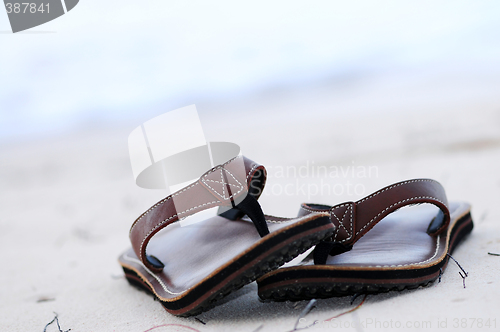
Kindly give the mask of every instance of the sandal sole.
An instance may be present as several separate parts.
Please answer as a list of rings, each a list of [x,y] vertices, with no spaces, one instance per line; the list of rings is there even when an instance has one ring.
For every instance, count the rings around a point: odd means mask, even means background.
[[[185,317],[197,315],[214,307],[217,302],[232,292],[254,281],[265,274],[276,269],[299,255],[326,238],[332,236],[334,228],[327,217],[321,220],[321,225],[307,231],[292,228],[289,232],[293,234],[283,234],[269,238],[263,244],[247,253],[243,258],[235,261],[229,266],[210,278],[212,282],[217,279],[214,286],[198,285],[184,292],[183,299],[196,290],[199,291],[194,300],[187,303],[179,301],[165,301],[159,298],[152,287],[145,280],[136,269],[122,265],[126,278],[131,285],[136,286],[153,295],[169,313],[179,316]],[[287,239],[282,239],[283,235]]]
[[[430,267],[420,269],[404,270],[369,271],[365,270],[357,271],[334,271],[337,275],[333,277],[326,275],[332,271],[307,278],[296,277],[300,272],[288,274],[283,273],[280,277],[282,281],[259,280],[259,297],[264,300],[283,301],[289,300],[294,301],[345,296],[359,294],[374,294],[392,291],[402,291],[406,289],[413,289],[427,286],[437,280],[446,267],[449,259],[447,254],[444,259],[438,261]],[[469,212],[459,219],[454,226],[450,235],[450,241],[447,252],[451,254],[456,247],[473,229],[473,222]]]

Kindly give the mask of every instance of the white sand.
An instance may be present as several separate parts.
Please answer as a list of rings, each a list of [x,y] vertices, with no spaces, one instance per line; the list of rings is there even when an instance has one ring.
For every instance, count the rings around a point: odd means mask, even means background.
[[[357,199],[393,182],[416,177],[430,177],[438,180],[445,186],[450,200],[464,200],[472,203],[475,228],[471,236],[455,251],[454,256],[469,273],[464,290],[456,265],[450,263],[440,283],[421,289],[370,296],[361,308],[334,321],[348,331],[377,331],[390,324],[407,326],[406,331],[437,330],[439,321],[443,331],[451,330],[456,322],[474,326],[473,330],[493,331],[500,328],[499,300],[500,296],[500,257],[490,256],[487,251],[500,253],[500,99],[498,82],[493,82],[484,89],[467,93],[453,87],[437,89],[443,82],[422,82],[413,86],[392,79],[392,83],[368,82],[367,88],[343,89],[326,86],[304,91],[276,92],[269,96],[255,96],[246,100],[197,103],[207,139],[232,141],[240,145],[245,155],[271,168],[268,188],[279,190],[279,184],[295,183],[296,179],[280,178],[274,172],[281,166],[323,165],[376,167],[378,174],[363,178],[349,176],[325,180],[330,185],[351,183],[360,185],[365,194],[281,195],[264,195],[261,200],[265,213],[293,216],[302,200],[332,204]],[[299,314],[307,303],[260,303],[257,296],[257,285],[253,283],[232,294],[217,307],[198,316],[206,325],[192,318],[178,318],[169,314],[150,296],[128,285],[117,262],[118,255],[129,246],[128,231],[134,219],[164,195],[159,191],[148,191],[134,186],[127,150],[127,135],[138,123],[127,126],[85,129],[67,136],[3,145],[0,156],[0,260],[2,267],[0,278],[0,330],[5,331],[40,331],[58,312],[62,330],[83,331],[143,331],[162,325],[152,331],[190,331],[174,324],[182,324],[200,331],[253,331],[262,326],[261,331],[287,331],[292,329]],[[352,308],[349,297],[317,301],[316,307],[299,326],[326,319]],[[489,320],[491,328],[480,328],[473,319]],[[344,327],[356,320],[364,324],[361,328]],[[319,184],[322,178],[298,180]],[[52,324],[47,331],[57,331]]]

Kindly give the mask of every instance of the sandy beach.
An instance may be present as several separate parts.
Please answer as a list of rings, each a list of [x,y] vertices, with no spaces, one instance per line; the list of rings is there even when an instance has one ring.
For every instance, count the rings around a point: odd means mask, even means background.
[[[260,200],[265,213],[294,217],[301,202],[308,201],[331,204],[357,199],[394,182],[417,177],[428,177],[441,181],[450,199],[471,202],[475,229],[452,255],[469,272],[464,289],[458,266],[450,263],[440,282],[426,288],[368,296],[360,308],[331,321],[328,329],[355,331],[397,330],[397,325],[411,331],[450,330],[467,326],[469,330],[494,331],[500,326],[498,310],[500,258],[487,253],[500,253],[500,174],[500,115],[499,80],[486,80],[474,91],[467,85],[455,86],[449,78],[436,79],[428,74],[429,80],[402,82],[400,77],[369,81],[342,90],[329,84],[270,94],[255,94],[242,99],[200,101],[197,105],[207,140],[236,142],[244,154],[269,168],[268,191]],[[0,179],[0,261],[2,265],[0,296],[0,325],[4,331],[42,331],[57,313],[62,331],[292,331],[307,302],[262,303],[258,298],[256,283],[249,284],[226,298],[214,309],[191,318],[179,318],[169,314],[147,294],[129,286],[117,261],[117,256],[129,246],[128,231],[134,219],[164,195],[163,191],[141,189],[134,184],[127,147],[127,134],[140,123],[87,125],[67,134],[7,143],[1,148]],[[362,295],[351,304],[351,297],[318,300],[312,311],[299,321],[298,328],[333,317],[356,307],[361,301]],[[277,171],[287,166],[311,170],[322,165],[343,170],[332,177],[310,173],[305,176],[282,175]],[[289,195],[278,190],[287,184],[298,186],[313,183],[333,190],[319,191],[310,186]],[[320,330],[321,323],[306,330]],[[58,331],[54,323],[46,331]],[[354,170],[372,170],[362,174]]]
[[[500,7],[499,1],[418,1],[295,2],[159,1],[61,1],[78,5],[57,19],[15,34],[8,14],[0,9],[0,265],[0,331],[93,332],[227,331],[260,332],[313,331],[498,331],[500,327],[500,198]],[[268,168],[268,181],[259,202],[266,214],[295,218],[303,201],[332,205],[357,200],[388,185],[412,178],[433,178],[444,186],[449,201],[470,202],[475,228],[452,255],[468,274],[464,281],[459,267],[451,261],[440,281],[423,288],[374,295],[279,303],[259,301],[255,281],[224,298],[216,307],[195,317],[181,318],[168,314],[152,296],[129,285],[117,257],[130,247],[129,230],[135,219],[168,193],[164,190],[146,190],[135,185],[128,148],[128,135],[144,122],[167,112],[195,103],[207,142],[236,142],[242,154]]]

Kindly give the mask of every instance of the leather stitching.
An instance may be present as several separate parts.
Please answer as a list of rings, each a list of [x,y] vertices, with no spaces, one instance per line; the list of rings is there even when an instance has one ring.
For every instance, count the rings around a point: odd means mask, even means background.
[[[393,185],[390,186],[366,197],[357,202],[356,203],[356,204],[360,204],[386,191],[399,186],[404,185],[411,183],[420,182],[429,182],[436,183],[436,181],[429,179],[419,179],[415,180],[410,180]]]
[[[428,196],[419,196],[406,199],[393,204],[383,210],[373,218],[358,231],[354,234],[356,236],[372,223],[382,214],[386,211],[390,209],[394,206],[402,203],[418,199],[428,199],[439,202],[445,206],[447,205],[442,201],[434,197]],[[435,181],[430,179],[418,179],[416,180],[411,180],[390,186],[375,193],[366,197],[355,203],[357,205],[364,202],[369,200],[382,193],[396,187],[412,183],[421,182],[430,182],[435,183]],[[351,232],[349,232],[343,223],[346,212],[347,214],[347,209],[342,217],[342,221],[339,219],[333,210],[331,211],[333,216],[338,220],[339,224],[347,233],[349,237],[345,239],[337,242],[341,243],[349,240],[352,236],[353,231],[352,226],[352,208],[350,205],[351,211],[350,226]],[[311,212],[317,212],[310,209],[306,207],[301,206],[301,209]],[[335,241],[340,230],[340,226],[336,231],[334,238],[334,242]],[[340,208],[351,204],[343,204],[334,208],[335,209]]]
[[[236,184],[223,182],[218,181],[214,180],[206,180],[204,181],[210,182],[226,185],[232,186],[238,188],[242,187],[241,186]]]
[[[254,165],[247,174],[246,179],[247,183],[248,181],[248,180],[250,176],[255,169],[259,167],[259,165],[255,164]]]
[[[175,214],[168,218],[164,220],[160,223],[155,226],[154,228],[149,231],[143,239],[140,246],[140,252],[142,253],[143,246],[145,241],[152,232],[153,232],[162,225],[172,219],[192,210],[195,209],[205,206],[210,205],[212,205],[218,202],[219,201],[214,201],[212,202],[204,203],[198,206],[190,208],[177,214]]]
[[[172,295],[178,295],[184,293],[184,291],[178,293],[170,291],[160,278],[150,271],[141,261],[131,257],[127,255],[124,255],[124,258],[129,261],[131,261],[137,264],[140,264],[150,275],[154,277],[166,292]]]
[[[348,236],[349,234],[347,230],[343,224],[342,222],[345,216],[345,214],[348,210],[348,208],[347,208],[344,213],[341,219],[338,218],[334,211],[332,211],[333,216],[336,218],[339,224],[339,226],[336,231],[334,238],[334,242],[335,241],[337,237],[341,227],[342,228],[347,232]]]
[[[199,184],[200,183],[196,182],[195,183],[183,189],[182,190],[171,195],[170,195],[157,203],[140,216],[134,223],[131,228],[129,232],[129,234],[131,233],[133,229],[140,220],[144,217],[150,212],[157,207],[161,205],[165,202],[179,195],[185,191]]]
[[[206,179],[204,177],[202,180],[203,183],[215,193],[220,197],[223,199],[227,199],[225,193],[225,184],[223,177],[223,172],[221,168],[220,172],[221,176],[221,182],[215,181],[216,180],[211,180],[211,182],[213,182],[221,184],[222,190],[222,195],[218,192],[217,192],[215,188],[214,188],[208,184]]]
[[[205,203],[195,207],[190,208],[186,210],[172,216],[166,219],[154,227],[144,238],[141,243],[140,250],[141,253],[145,241],[149,235],[166,222],[170,220],[175,217],[180,217],[181,215],[194,209],[209,205],[213,205],[219,201],[213,201],[211,202]],[[245,187],[241,186],[239,191],[233,194],[228,197],[222,196],[211,187],[207,184],[212,190],[220,196],[225,199],[227,199],[231,198],[241,192],[244,188]],[[230,172],[226,170],[227,174],[228,172],[234,179],[234,177]],[[241,185],[241,183],[235,179],[238,183],[239,184]],[[222,176],[222,169],[221,171],[221,178]],[[223,183],[225,182],[222,179]]]
[[[176,196],[177,196],[186,191],[199,184],[199,182],[197,181],[191,185],[173,194],[168,196],[154,205],[141,215],[133,224],[129,232],[129,234],[131,233],[133,229],[140,220],[150,212],[154,209],[160,205]],[[231,162],[237,158],[239,158],[242,156],[238,156],[233,158],[226,162],[223,166]],[[213,172],[218,168],[216,167],[217,168],[212,168],[207,175]]]
[[[225,198],[225,184],[223,174],[223,169],[220,170],[221,178],[222,186],[223,198]],[[207,185],[208,185],[204,180],[203,178],[202,181]]]
[[[234,186],[239,186],[243,187],[243,186],[231,172],[227,170],[225,170],[227,174],[228,174],[236,181],[237,185]],[[234,185],[235,184],[230,184],[228,180],[228,184],[230,185]]]
[[[269,223],[275,223],[279,224],[284,223],[297,222],[309,217],[310,216],[301,216],[301,217],[285,219],[286,220],[278,220],[266,219],[266,222]],[[252,221],[246,216],[240,219],[242,220],[250,222]],[[267,217],[274,217],[276,216],[266,215],[264,216]]]
[[[244,186],[234,177],[232,173],[227,170],[222,168],[220,171],[221,173],[221,182],[213,180],[202,178],[202,182],[221,198],[226,200],[231,198],[238,194],[242,191],[244,190]],[[227,197],[226,198],[225,189],[225,185],[228,185],[236,187],[240,190],[234,193]],[[223,171],[224,171],[232,177],[237,183],[237,184],[226,183],[224,180],[223,175]],[[222,185],[222,195],[214,188],[207,183],[207,182],[211,182],[218,183]],[[207,176],[209,175],[208,173]]]
[[[169,290],[168,288],[158,276],[150,270],[139,260],[129,256],[125,253],[124,258],[127,260],[135,263],[141,265],[141,267],[145,269],[152,277],[154,277],[165,291],[166,292],[172,295],[179,295],[185,292],[186,291],[178,292],[174,292]],[[279,223],[292,222],[298,222],[304,219],[305,219],[306,216],[303,217],[290,219],[288,220],[279,221]],[[268,222],[274,222],[278,223],[278,221],[268,220],[265,221]]]
[[[348,236],[348,237],[340,241],[337,242],[341,243],[344,242],[352,238],[353,228],[353,214],[352,203],[346,203],[348,204],[343,204],[334,208],[331,210],[331,214],[338,220],[339,224],[346,232]],[[340,220],[335,213],[334,210],[344,207],[344,206],[348,206]],[[350,212],[350,232],[343,223],[346,215],[349,210]],[[335,233],[335,235],[333,241],[335,242],[338,235],[339,230],[340,232],[340,227],[338,227]]]
[[[330,210],[313,210],[309,208],[302,206],[300,208],[307,211],[312,213],[323,212],[327,212]]]
[[[414,197],[399,201],[399,202],[392,204],[388,207],[383,210],[373,218],[358,231],[355,235],[357,235],[374,221],[382,214],[386,211],[390,209],[394,206],[398,205],[402,203],[411,201],[419,199],[428,199],[432,200],[437,201],[446,206],[446,204],[440,200],[436,198],[429,196],[417,196],[419,197]]]
[[[272,223],[279,224],[289,222],[289,220],[284,220],[280,221],[274,220],[270,220],[266,219],[266,221],[265,219],[266,223]]]
[[[144,244],[145,240],[147,239],[149,235],[162,225],[170,220],[175,217],[179,216],[184,213],[204,206],[211,205],[219,202],[217,201],[210,202],[204,203],[195,207],[190,208],[177,214],[175,214],[168,218],[164,220],[152,229],[148,233],[143,239],[140,246],[141,260],[142,262],[142,256]],[[137,220],[134,223],[129,233],[131,233],[133,228],[136,226],[137,222],[141,219],[148,213],[156,207],[162,204],[166,201],[182,193],[198,184],[199,182],[193,184],[170,196],[159,202],[152,207]],[[242,158],[242,156],[238,156],[231,159],[225,163],[217,167],[211,169],[206,175],[207,176],[215,171],[219,168],[223,167],[231,162],[237,158]],[[248,179],[251,173],[258,165],[254,165],[247,175],[246,179]],[[241,185],[241,184],[229,171],[228,173]],[[239,192],[244,189],[242,186],[240,191]],[[237,194],[237,193],[230,196],[231,197]]]
[[[406,266],[423,264],[428,262],[435,258],[437,256],[440,246],[440,235],[437,236],[436,245],[436,249],[433,256],[423,261],[415,263],[402,264],[394,265],[384,265],[366,266],[369,267],[379,267],[377,268],[384,267],[402,267]]]

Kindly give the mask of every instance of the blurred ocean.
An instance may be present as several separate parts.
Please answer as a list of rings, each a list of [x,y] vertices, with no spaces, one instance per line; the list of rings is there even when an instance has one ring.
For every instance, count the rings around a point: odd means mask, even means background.
[[[109,123],[134,120],[141,122],[166,111],[205,100],[233,100],[244,99],[266,91],[295,91],[332,82],[343,84],[357,84],[368,77],[375,85],[387,78],[394,82],[408,82],[425,84],[436,77],[454,83],[453,87],[436,88],[435,94],[451,93],[459,97],[495,93],[500,85],[500,1],[486,1],[268,1],[237,2],[231,1],[110,1],[82,0],[71,12],[51,22],[21,33],[12,34],[6,12],[0,11],[0,139],[5,141],[67,131],[86,124]]]

